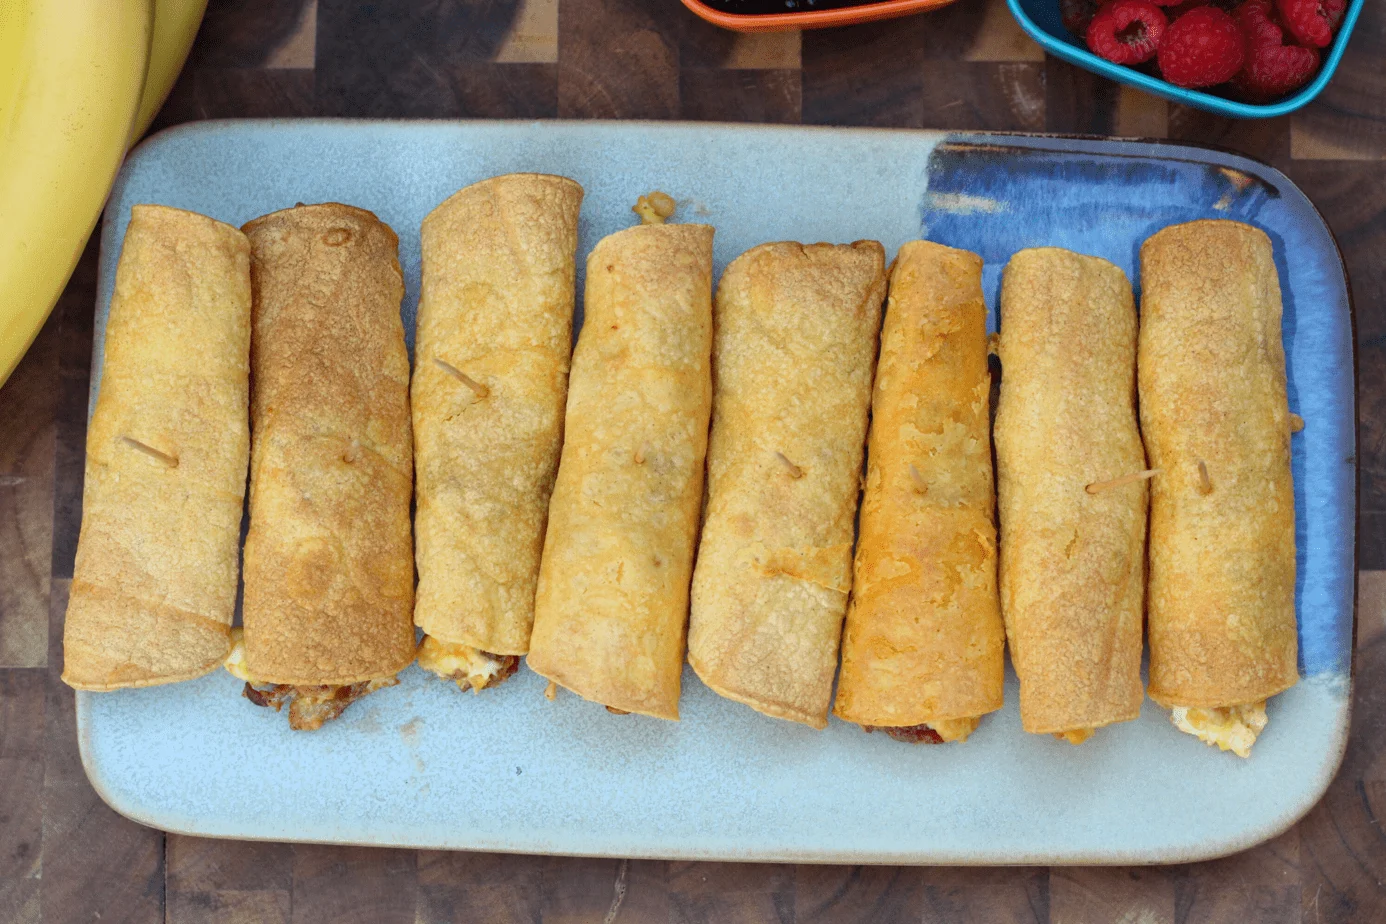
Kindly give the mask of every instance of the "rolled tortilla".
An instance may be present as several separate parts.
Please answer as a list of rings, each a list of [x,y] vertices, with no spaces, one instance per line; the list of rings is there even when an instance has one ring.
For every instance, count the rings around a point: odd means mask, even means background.
[[[535,606],[535,621],[527,664],[540,675],[613,710],[677,720],[691,572],[701,503],[710,405],[712,227],[653,224],[626,229],[601,240],[588,258],[584,323],[573,358],[562,458],[551,502]]]
[[[725,271],[716,296],[715,392],[705,520],[693,584],[688,661],[712,690],[772,716],[825,727],[842,625],[851,584],[851,552],[885,279],[883,248],[875,241],[861,241],[848,245],[771,243],[744,252]]]
[[[399,311],[403,288],[395,234],[370,212],[344,205],[326,204],[292,208],[256,219],[244,227],[252,247],[253,317],[252,451],[249,532],[245,548],[244,606],[245,672],[256,683],[318,689],[312,695],[339,702],[343,688],[391,678],[414,658],[413,567],[409,511],[412,488],[412,449],[408,401],[409,368]]]
[[[251,299],[248,243],[240,230],[203,216],[163,206],[139,205],[133,207],[120,258],[107,327],[99,395],[88,432],[82,524],[64,630],[64,681],[78,689],[99,690],[156,685],[197,677],[214,669],[226,655],[237,587],[239,542],[249,445],[248,392]]]
[[[571,344],[578,214],[583,194],[580,184],[563,177],[515,173],[465,187],[431,212],[422,224],[422,274],[412,398],[416,474],[416,556],[419,579],[413,620],[428,634],[419,664],[476,691],[508,676],[529,647],[535,592],[548,508],[561,447]]]
[[[1265,721],[1264,701],[1297,682],[1295,520],[1290,448],[1291,430],[1281,329],[1281,293],[1270,240],[1264,233],[1237,221],[1200,221],[1169,227],[1147,240],[1141,248],[1143,302],[1139,352],[1141,416],[1150,463],[1162,471],[1152,482],[1149,620],[1151,698],[1174,711],[1179,727],[1244,757]]]
[[[997,592],[995,511],[990,436],[990,378],[987,355],[986,308],[981,289],[982,259],[973,253],[916,240],[903,246],[893,266],[872,404],[867,476],[834,712],[842,719],[916,740],[926,727],[941,741],[965,739],[983,715],[1002,706],[1004,633]]]
[[[1015,253],[1006,268],[1002,287],[999,350],[1003,373],[995,431],[998,472],[1001,601],[1012,658],[1019,680],[1022,725],[1030,733],[1054,733],[1079,744],[1097,727],[1137,718],[1143,694],[1140,674],[1147,495],[1144,479],[1105,485],[1146,469],[1134,404],[1136,317],[1130,286],[1122,270],[1106,261],[1053,247]]]

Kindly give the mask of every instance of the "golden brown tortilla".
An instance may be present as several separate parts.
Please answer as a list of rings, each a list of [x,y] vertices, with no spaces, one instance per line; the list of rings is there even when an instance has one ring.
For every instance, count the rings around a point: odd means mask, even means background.
[[[981,290],[982,259],[975,254],[924,241],[904,244],[893,266],[873,396],[867,474],[855,563],[852,599],[846,620],[834,713],[844,720],[875,727],[952,726],[950,720],[973,719],[1002,706],[1004,633],[997,590],[995,513],[990,436],[990,377],[987,360],[986,307]],[[964,739],[975,723],[960,723]]]
[[[77,689],[100,690],[154,685],[193,678],[215,669],[226,655],[237,586],[239,541],[248,454],[248,387],[251,302],[248,243],[240,230],[203,216],[163,206],[135,205],[120,256],[107,329],[99,395],[88,432],[82,525],[64,631],[64,681]]]
[[[1165,706],[1224,707],[1257,703],[1297,682],[1294,497],[1290,464],[1290,420],[1281,329],[1281,293],[1270,241],[1262,231],[1233,221],[1198,221],[1165,228],[1142,245],[1142,314],[1139,357],[1141,416],[1150,463],[1163,472],[1152,481],[1150,544],[1150,696]]]
[[[701,503],[710,406],[712,230],[711,226],[647,224],[609,235],[594,248],[587,262],[584,323],[573,358],[562,458],[552,498],[536,598],[534,628],[527,663],[537,673],[585,697],[620,711],[677,720],[691,572]]]
[[[252,248],[253,307],[250,526],[245,548],[244,620],[247,670],[257,683],[297,685],[347,685],[392,676],[414,659],[413,564],[409,511],[412,488],[412,447],[408,400],[409,367],[399,311],[403,290],[395,233],[368,211],[338,204],[300,206],[261,217],[244,226]]]
[[[726,270],[717,290],[713,426],[708,455],[708,501],[693,586],[688,659],[704,683],[718,693],[770,715],[824,728],[851,580],[851,553],[882,304],[886,283],[883,248],[874,240],[848,245],[777,243],[761,245],[739,256]]]
[[[994,433],[998,470],[1001,602],[1012,658],[1019,680],[1022,725],[1027,732],[1064,734],[1077,744],[1096,727],[1137,718],[1143,696],[1140,669],[1147,494],[1144,480],[1089,493],[1086,487],[1145,470],[1145,458],[1136,422],[1135,387],[1136,314],[1129,282],[1120,269],[1106,261],[1056,248],[1038,248],[1015,253],[1005,269],[1001,299],[999,352],[1003,377]]]
[[[486,180],[461,190],[431,212],[422,223],[422,275],[412,399],[417,480],[416,553],[419,576],[414,620],[431,638],[493,654],[520,655],[528,651],[544,528],[561,446],[571,344],[578,214],[584,191],[575,181],[555,176],[516,174]]]

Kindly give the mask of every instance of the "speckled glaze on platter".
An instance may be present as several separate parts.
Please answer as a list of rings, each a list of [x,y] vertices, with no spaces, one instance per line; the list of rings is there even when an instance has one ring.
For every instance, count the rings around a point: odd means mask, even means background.
[[[103,231],[93,366],[98,371],[116,262],[131,204],[154,202],[190,209],[236,224],[299,201],[343,201],[373,210],[399,233],[406,280],[405,325],[411,336],[418,289],[420,219],[458,187],[511,170],[571,175],[585,186],[578,262],[603,235],[630,224],[635,196],[659,188],[682,202],[679,218],[716,225],[716,272],[745,248],[768,240],[881,240],[888,252],[919,236],[981,253],[993,329],[1001,266],[1015,250],[1047,243],[1106,257],[1135,278],[1140,241],[1165,225],[1202,217],[1230,217],[1261,227],[1272,237],[1284,286],[1290,405],[1307,423],[1293,444],[1299,562],[1300,684],[1272,701],[1269,727],[1246,762],[1186,737],[1149,701],[1139,721],[1103,730],[1082,748],[1020,732],[1014,675],[1008,677],[1007,705],[963,745],[909,747],[834,720],[824,733],[769,719],[714,695],[685,670],[681,723],[612,715],[571,695],[545,700],[542,680],[528,671],[484,695],[462,694],[410,667],[399,686],[371,695],[319,733],[290,733],[282,716],[251,706],[225,672],[163,688],[77,696],[79,738],[86,769],[98,792],[117,810],[148,825],[207,836],[563,854],[805,862],[1003,864],[1176,862],[1211,857],[1250,846],[1287,828],[1319,799],[1341,761],[1348,724],[1354,595],[1356,461],[1352,313],[1344,270],[1330,232],[1308,200],[1278,171],[1240,156],[1183,145],[1067,138],[898,131],[630,123],[244,121],[197,123],[159,134],[130,156],[113,193]]]

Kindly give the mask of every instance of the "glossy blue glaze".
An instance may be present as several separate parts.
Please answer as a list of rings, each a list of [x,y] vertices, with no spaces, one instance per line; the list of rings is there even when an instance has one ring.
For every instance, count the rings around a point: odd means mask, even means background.
[[[1145,239],[1168,225],[1199,219],[1233,219],[1259,227],[1271,237],[1282,282],[1284,337],[1290,406],[1307,424],[1292,440],[1298,554],[1297,599],[1302,674],[1347,673],[1351,658],[1355,533],[1355,421],[1351,315],[1342,262],[1331,234],[1313,205],[1282,173],[1261,163],[1230,154],[1199,152],[1203,160],[1181,159],[1179,146],[1137,143],[1094,149],[1091,142],[1055,138],[1022,147],[999,146],[983,135],[981,148],[963,139],[938,146],[933,155],[921,224],[928,239],[975,251],[985,259],[984,284],[994,330],[1001,272],[1012,253],[1040,242],[1106,258],[1123,269],[1139,293],[1139,247]]]
[[[1316,97],[1333,76],[1366,0],[1350,0],[1343,21],[1332,45],[1326,49],[1321,69],[1312,82],[1296,93],[1276,102],[1262,105],[1240,102],[1198,90],[1186,89],[1128,67],[1112,63],[1089,51],[1079,37],[1072,35],[1062,24],[1058,0],[1007,0],[1011,13],[1024,30],[1050,54],[1121,83],[1136,87],[1178,103],[1235,118],[1268,118],[1292,112],[1304,106]]]

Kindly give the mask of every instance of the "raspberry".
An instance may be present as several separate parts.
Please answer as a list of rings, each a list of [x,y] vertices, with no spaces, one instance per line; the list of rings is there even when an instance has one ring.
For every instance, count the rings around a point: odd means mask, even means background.
[[[1080,36],[1084,35],[1100,5],[1095,0],[1060,0],[1060,7],[1061,17],[1064,25],[1072,34]]]
[[[1166,15],[1171,23],[1184,14],[1195,8],[1212,5],[1209,0],[1183,0],[1183,2],[1165,8]]]
[[[1319,65],[1318,49],[1284,45],[1282,29],[1271,18],[1270,0],[1247,0],[1238,9],[1235,18],[1247,41],[1247,60],[1242,70],[1233,80],[1233,87],[1239,95],[1251,101],[1264,102],[1283,96],[1305,84],[1317,72]]]
[[[1230,80],[1242,67],[1246,56],[1245,40],[1237,23],[1230,15],[1212,6],[1194,8],[1178,18],[1166,29],[1158,50],[1158,64],[1165,79],[1177,86],[1189,88],[1211,86]]]
[[[1331,30],[1335,35],[1345,15],[1346,9],[1346,0],[1323,0],[1322,7],[1329,24]]]
[[[1320,55],[1317,49],[1282,45],[1258,47],[1252,50],[1243,69],[1233,80],[1233,88],[1248,101],[1265,102],[1281,97],[1305,85],[1318,72]]]
[[[1142,63],[1154,57],[1167,25],[1167,19],[1159,7],[1151,0],[1112,0],[1100,8],[1088,27],[1086,38],[1089,48],[1101,57],[1118,64],[1129,65]]]
[[[1201,7],[1210,6],[1220,9],[1232,15],[1242,0],[1184,0],[1173,5],[1165,7],[1165,11],[1170,22],[1171,22],[1193,9]]]
[[[1262,45],[1283,46],[1283,31],[1272,18],[1271,0],[1245,0],[1234,13],[1234,17],[1246,40],[1249,52]]]
[[[1340,23],[1345,10],[1345,0],[1275,0],[1281,19],[1296,41],[1307,46],[1324,47],[1331,42],[1336,24]]]

